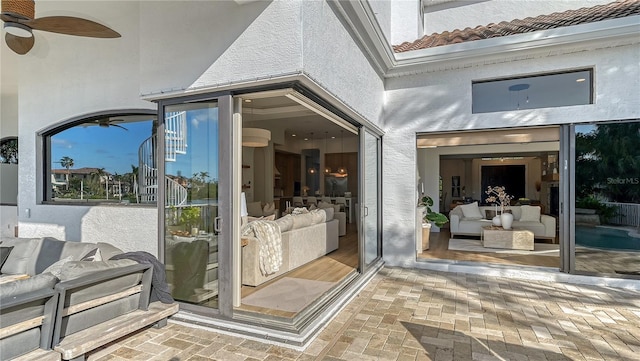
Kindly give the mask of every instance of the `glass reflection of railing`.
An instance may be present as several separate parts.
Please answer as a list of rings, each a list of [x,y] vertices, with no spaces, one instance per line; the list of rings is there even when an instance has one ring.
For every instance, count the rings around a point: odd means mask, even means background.
[[[631,226],[636,227],[640,227],[640,204],[630,203],[603,202],[605,205],[615,207],[617,213],[610,219],[608,223],[618,225]]]

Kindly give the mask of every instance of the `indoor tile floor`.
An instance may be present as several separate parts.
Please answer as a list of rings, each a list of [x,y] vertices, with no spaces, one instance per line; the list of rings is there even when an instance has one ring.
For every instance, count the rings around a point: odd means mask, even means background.
[[[344,308],[303,352],[250,340],[172,323],[161,329],[149,328],[89,355],[88,360],[168,360],[172,361],[227,360],[517,360],[637,360],[640,353],[640,291],[595,286],[512,279],[468,274],[389,268],[384,268],[348,306]]]

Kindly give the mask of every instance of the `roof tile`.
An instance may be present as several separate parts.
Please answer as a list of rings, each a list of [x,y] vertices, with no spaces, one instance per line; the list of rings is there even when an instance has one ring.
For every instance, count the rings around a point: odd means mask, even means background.
[[[612,3],[544,15],[509,21],[504,21],[497,24],[493,23],[483,26],[478,26],[474,28],[457,29],[450,32],[434,33],[423,37],[413,42],[406,42],[392,47],[396,53],[430,48],[459,43],[538,31],[589,23],[631,16],[640,15],[640,0],[621,0]]]

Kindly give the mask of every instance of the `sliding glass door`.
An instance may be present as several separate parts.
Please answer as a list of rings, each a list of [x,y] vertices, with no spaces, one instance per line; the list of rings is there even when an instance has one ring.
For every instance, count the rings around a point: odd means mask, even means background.
[[[640,120],[578,125],[574,126],[575,153],[574,158],[574,179],[575,195],[573,209],[575,272],[582,273],[614,274],[629,277],[640,277],[640,183]]]
[[[380,146],[380,139],[375,135],[364,129],[362,139],[363,141],[362,150],[363,190],[364,196],[362,209],[364,213],[362,218],[363,222],[364,248],[364,263],[365,269],[381,256],[380,218],[381,212],[379,204],[380,170],[379,164]]]
[[[218,243],[220,234],[218,206],[219,196],[219,133],[218,102],[214,100],[194,103],[170,105],[164,108],[163,138],[164,148],[164,175],[159,177],[155,166],[143,166],[139,173],[148,180],[144,186],[146,191],[150,193],[160,191],[164,193],[164,257],[168,282],[173,296],[177,301],[212,308],[218,308]]]

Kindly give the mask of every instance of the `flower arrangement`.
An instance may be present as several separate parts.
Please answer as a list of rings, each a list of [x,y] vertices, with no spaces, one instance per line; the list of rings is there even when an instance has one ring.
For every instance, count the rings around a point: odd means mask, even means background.
[[[488,186],[485,192],[488,196],[486,200],[489,203],[495,203],[497,207],[498,205],[502,214],[504,211],[504,207],[509,206],[513,196],[508,195],[505,190],[505,186],[496,186],[494,187]]]

